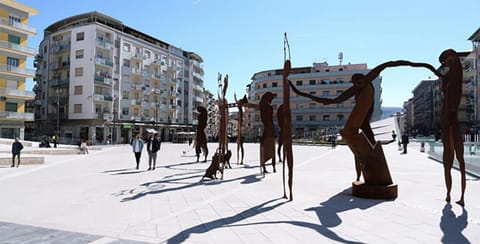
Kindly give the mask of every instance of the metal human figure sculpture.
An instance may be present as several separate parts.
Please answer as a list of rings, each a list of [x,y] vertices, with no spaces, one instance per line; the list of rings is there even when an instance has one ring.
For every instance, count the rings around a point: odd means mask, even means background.
[[[457,52],[452,49],[447,49],[440,54],[439,59],[441,66],[439,69],[440,74],[436,74],[442,78],[442,87],[444,95],[441,118],[441,132],[443,147],[444,148],[443,155],[444,174],[447,191],[445,200],[450,203],[450,195],[452,184],[451,170],[452,168],[455,154],[459,164],[461,175],[461,191],[462,189],[460,200],[455,203],[464,206],[464,194],[466,186],[466,177],[464,156],[464,146],[458,118],[458,110],[462,95],[463,69]]]
[[[237,135],[237,164],[243,165],[244,153],[243,141],[242,134],[243,114],[243,106],[245,106],[248,102],[246,95],[241,99],[237,100],[236,94],[234,93],[235,102],[238,109],[238,114]],[[241,151],[241,161],[239,160],[240,154]]]
[[[290,54],[287,60],[285,56],[283,75],[283,126],[282,130],[283,154],[284,158],[283,167],[283,180],[284,198],[287,198],[286,194],[285,185],[285,164],[287,164],[289,172],[288,173],[289,199],[291,201],[293,201],[293,164],[292,135],[291,118],[290,99],[290,90],[288,84],[288,77],[291,71]],[[286,34],[285,32],[284,48],[289,46]]]
[[[327,104],[336,103],[340,103],[354,96],[355,98],[355,104],[347,120],[341,133],[343,139],[350,148],[355,157],[357,174],[358,179],[358,168],[362,172],[365,180],[365,184],[354,182],[353,189],[353,194],[361,197],[372,198],[395,198],[397,195],[397,187],[393,183],[386,162],[381,144],[376,142],[370,125],[370,121],[374,106],[374,89],[372,83],[384,68],[400,66],[425,67],[435,72],[435,68],[429,64],[423,63],[414,63],[409,61],[399,60],[395,61],[386,62],[377,66],[366,74],[357,73],[352,76],[353,86],[348,89],[334,99],[322,98],[317,97],[310,94],[301,92],[289,81],[290,85],[295,93],[301,96],[307,97],[317,102]],[[363,133],[358,133],[360,128]]]
[[[199,157],[202,150],[203,148],[203,152],[205,157],[204,162],[208,161],[207,160],[208,153],[207,140],[205,132],[205,130],[207,123],[207,116],[208,116],[206,108],[202,106],[197,106],[197,111],[199,112],[197,130],[195,144],[195,149],[197,160],[198,163],[199,161]]]
[[[283,137],[282,133],[283,135],[284,119],[284,110],[283,112],[284,105],[282,104],[278,107],[277,112],[277,119],[279,128],[278,145],[277,152],[279,160],[279,162],[282,162],[282,155]]]
[[[275,158],[275,138],[274,134],[273,113],[273,108],[271,104],[274,95],[270,92],[266,92],[261,98],[259,104],[260,114],[260,118],[264,126],[263,131],[261,144],[260,151],[260,160],[261,166],[263,170],[262,174],[268,173],[265,164],[268,160],[272,159],[273,172],[276,172],[275,163],[276,165]]]

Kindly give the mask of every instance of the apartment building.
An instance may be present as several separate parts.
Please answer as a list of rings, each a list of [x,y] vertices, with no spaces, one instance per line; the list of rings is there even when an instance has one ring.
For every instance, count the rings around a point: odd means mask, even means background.
[[[35,56],[37,49],[27,46],[28,38],[37,34],[36,29],[28,25],[28,21],[30,16],[38,14],[37,10],[11,0],[0,0],[0,138],[13,138],[17,136],[24,140],[25,127],[23,122],[28,121],[33,121],[34,118],[33,113],[29,113],[26,108],[26,102],[34,99],[34,93],[30,91],[26,91],[26,80],[35,77],[35,71],[27,68],[27,58]]]
[[[306,98],[298,96],[291,91],[292,130],[297,137],[310,137],[320,133],[336,133],[342,128],[352,109],[355,103],[354,97],[340,104],[323,105]],[[296,86],[300,90],[319,97],[334,98],[352,86],[351,80],[351,76],[356,73],[361,73],[366,74],[369,70],[365,64],[330,65],[324,61],[323,63],[315,63],[310,67],[303,67],[293,68],[289,78]],[[283,103],[283,92],[282,69],[276,69],[257,72],[253,75],[251,84],[248,86],[249,90],[250,102],[258,104],[262,95],[267,92],[272,92],[274,96],[272,103],[275,114],[280,104]],[[256,138],[260,137],[263,125],[261,124],[259,110],[250,109],[247,118],[249,126],[246,130],[251,132],[250,136]],[[381,77],[377,77],[372,83],[375,89],[375,96],[374,111],[372,117],[372,122],[381,118]],[[278,123],[274,118],[276,128]],[[278,134],[278,128],[276,130]]]
[[[37,70],[36,84],[34,88],[36,95],[35,125],[38,136],[43,134],[50,135],[57,134],[66,143],[80,139],[88,139],[94,143],[127,143],[138,133],[143,134],[148,127],[158,130],[163,140],[170,141],[175,133],[194,131],[198,114],[196,106],[204,103],[203,92],[203,60],[198,54],[181,49],[133,28],[125,25],[120,21],[98,12],[89,12],[60,20],[47,27],[36,58]]]

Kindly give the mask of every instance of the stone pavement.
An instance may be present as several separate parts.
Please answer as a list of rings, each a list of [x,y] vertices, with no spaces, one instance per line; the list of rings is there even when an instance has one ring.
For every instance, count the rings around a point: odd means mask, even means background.
[[[282,163],[277,164],[277,172],[261,177],[258,162],[259,144],[245,144],[245,165],[236,165],[236,144],[231,144],[233,169],[227,169],[223,180],[201,180],[209,163],[196,163],[193,149],[185,144],[162,143],[156,171],[146,171],[147,163],[146,152],[142,157],[141,170],[135,170],[134,156],[129,145],[105,146],[86,155],[45,155],[45,164],[21,166],[17,168],[0,167],[0,243],[256,243],[474,243],[480,241],[480,179],[468,175],[465,208],[444,202],[445,190],[442,165],[420,152],[418,143],[409,144],[409,154],[401,155],[395,143],[383,146],[394,183],[399,185],[398,199],[387,201],[355,198],[350,195],[352,182],[355,176],[352,153],[345,145],[334,148],[318,146],[294,146],[294,201],[283,200],[282,175]],[[460,187],[459,171],[452,170],[453,179],[452,200],[458,200]],[[214,152],[217,144],[209,144],[210,154]],[[391,129],[382,125],[378,128]],[[384,133],[386,139],[391,135]]]

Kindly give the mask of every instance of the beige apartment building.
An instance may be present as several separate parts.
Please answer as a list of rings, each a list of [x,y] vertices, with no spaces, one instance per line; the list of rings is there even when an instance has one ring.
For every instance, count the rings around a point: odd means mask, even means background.
[[[27,46],[28,38],[37,34],[36,29],[28,25],[28,21],[30,16],[38,14],[37,10],[11,0],[0,0],[0,138],[13,138],[17,136],[24,140],[25,127],[23,122],[28,121],[34,121],[33,113],[29,112],[26,105],[27,101],[34,99],[34,93],[30,91],[26,91],[26,80],[35,76],[35,71],[27,68],[27,58],[35,56],[37,49]]]

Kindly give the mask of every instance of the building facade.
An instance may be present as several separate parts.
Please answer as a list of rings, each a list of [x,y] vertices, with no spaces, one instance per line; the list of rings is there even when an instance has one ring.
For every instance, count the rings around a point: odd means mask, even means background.
[[[198,114],[195,107],[203,102],[203,59],[195,52],[188,52],[125,25],[121,21],[97,12],[89,12],[64,19],[52,24],[44,30],[44,36],[39,48],[39,53],[36,57],[37,74],[34,89],[36,95],[35,126],[36,136],[57,134],[65,143],[74,142],[79,139],[87,139],[94,143],[127,143],[138,133],[143,133],[148,128],[156,128],[163,140],[171,140],[175,133],[180,132],[194,131]]]
[[[27,79],[35,77],[35,71],[27,68],[27,58],[35,56],[37,49],[27,46],[27,42],[29,37],[37,34],[36,29],[28,25],[28,21],[30,16],[38,14],[37,10],[11,0],[0,0],[0,137],[5,138],[13,138],[17,136],[24,140],[25,127],[23,122],[28,121],[33,121],[34,117],[33,113],[29,112],[26,106],[27,102],[34,99],[34,93],[30,91],[25,91]]]
[[[353,97],[346,101],[340,104],[323,105],[310,100],[310,99],[298,96],[291,91],[292,130],[295,136],[303,138],[318,136],[318,134],[324,134],[337,133],[344,125],[353,107],[355,102]],[[329,65],[326,62],[322,63],[315,63],[310,67],[292,68],[289,78],[296,86],[300,90],[319,97],[334,98],[352,86],[351,80],[351,76],[356,73],[361,73],[366,74],[369,70],[365,64]],[[280,104],[283,103],[283,92],[282,69],[257,72],[253,75],[251,84],[248,86],[249,102],[258,104],[262,95],[267,92],[272,92],[274,96],[272,103],[275,114]],[[247,120],[249,127],[246,131],[250,131],[250,137],[260,137],[263,126],[260,120],[259,110],[249,109]],[[373,82],[375,93],[374,111],[372,115],[372,122],[381,118],[381,77],[377,77]],[[278,123],[274,118],[276,128]],[[278,128],[276,130],[278,134]]]

